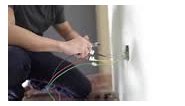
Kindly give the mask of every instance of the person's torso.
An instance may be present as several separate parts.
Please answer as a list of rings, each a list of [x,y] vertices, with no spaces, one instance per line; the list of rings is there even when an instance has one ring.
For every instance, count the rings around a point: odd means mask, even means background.
[[[16,25],[20,26],[29,30],[40,35],[42,35],[43,32],[49,28],[49,26],[53,25],[55,21],[56,14],[55,10],[56,12],[56,6],[42,5],[28,5],[30,6],[23,5],[13,6],[15,17]]]

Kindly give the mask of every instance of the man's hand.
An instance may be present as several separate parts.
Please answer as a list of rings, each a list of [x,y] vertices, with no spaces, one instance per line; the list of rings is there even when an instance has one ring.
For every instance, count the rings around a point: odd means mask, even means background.
[[[66,22],[59,24],[55,25],[56,30],[57,30],[62,37],[67,41],[65,42],[63,42],[60,47],[61,47],[63,52],[68,55],[75,55],[80,58],[85,58],[88,54],[92,48],[92,44],[89,41],[89,40],[88,36],[82,37],[81,38],[80,34],[75,31],[69,23],[69,22],[66,21]]]
[[[85,58],[89,53],[92,48],[92,44],[90,43],[88,39],[89,39],[88,36],[83,37],[79,36],[80,37],[77,37],[71,40],[64,42],[63,41],[60,45],[61,50],[66,54],[69,55],[74,55],[80,58]]]

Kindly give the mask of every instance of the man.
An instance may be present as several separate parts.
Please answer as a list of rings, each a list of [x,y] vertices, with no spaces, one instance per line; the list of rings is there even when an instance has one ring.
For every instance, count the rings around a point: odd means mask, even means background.
[[[80,58],[85,58],[88,54],[92,48],[92,44],[88,40],[88,36],[82,37],[70,26],[69,22],[66,21],[64,17],[64,10],[63,6],[47,5],[48,6],[40,5],[35,6],[33,5],[28,6],[24,5],[15,6],[8,6],[8,46],[9,44],[8,53],[8,100],[21,100],[24,94],[24,90],[21,85],[26,79],[31,78],[42,80],[49,80],[52,76],[54,70],[58,64],[62,60],[49,52],[59,52],[63,53],[67,55],[75,55]],[[91,85],[87,78],[81,73],[77,69],[73,69],[67,73],[62,76],[57,82],[68,88],[79,96],[76,98],[85,98],[90,93],[91,89]],[[47,30],[52,25],[66,41],[61,41],[55,40],[48,38],[42,36],[43,32]],[[71,63],[66,61],[59,69]]]

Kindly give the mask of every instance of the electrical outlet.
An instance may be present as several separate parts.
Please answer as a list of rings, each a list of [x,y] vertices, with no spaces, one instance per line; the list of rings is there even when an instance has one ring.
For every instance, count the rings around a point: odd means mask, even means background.
[[[127,45],[124,46],[124,51],[122,55],[123,57],[122,58],[128,61],[129,59],[129,46]]]
[[[125,59],[128,60],[129,60],[130,56],[129,58],[129,46],[127,44],[125,47]]]

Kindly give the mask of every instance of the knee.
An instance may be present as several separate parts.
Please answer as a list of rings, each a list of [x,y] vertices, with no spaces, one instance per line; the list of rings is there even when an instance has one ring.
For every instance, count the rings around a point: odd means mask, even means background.
[[[58,81],[59,82],[64,86],[71,90],[75,95],[74,96],[75,98],[82,99],[86,99],[86,98],[90,93],[92,89],[91,83],[87,77],[83,74],[76,68],[73,68],[75,69],[68,71],[65,75],[64,73],[63,77],[59,78]]]
[[[87,79],[86,79],[83,84],[83,86],[84,88],[81,96],[85,98],[89,95],[92,90],[92,86],[90,81]]]
[[[79,98],[83,99],[87,98],[87,97],[90,93],[92,90],[92,86],[90,81],[84,76],[83,80],[79,80],[81,81],[77,84],[79,84],[77,88],[78,90],[75,92],[78,94]]]
[[[12,86],[17,84],[21,84],[24,80],[25,81],[28,76],[28,75],[30,72],[31,65],[31,61],[29,57],[29,56],[25,50],[18,47],[13,46],[9,46],[8,51],[8,77],[9,75],[8,80],[9,84],[7,85],[12,85]]]

